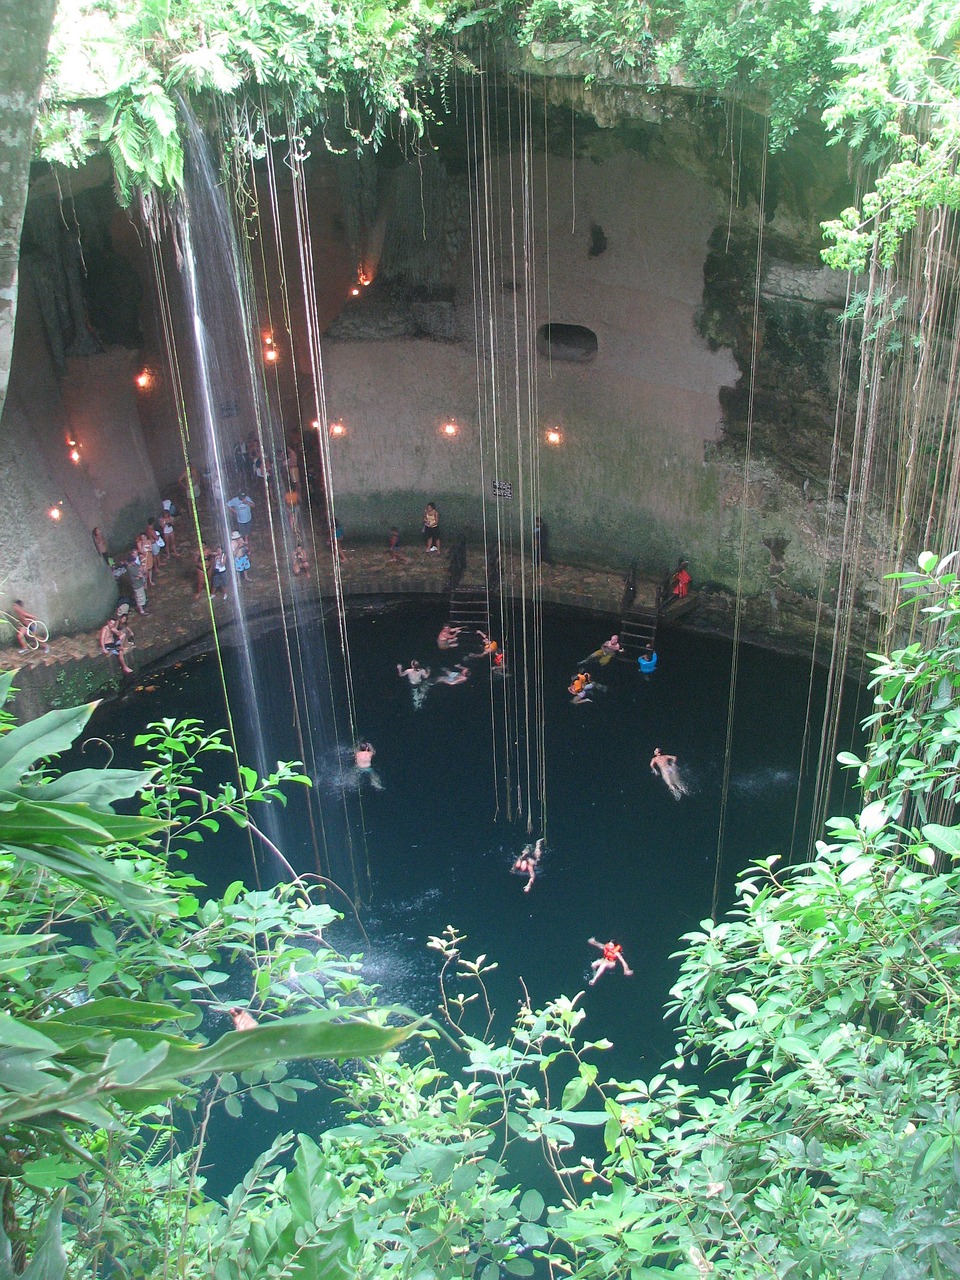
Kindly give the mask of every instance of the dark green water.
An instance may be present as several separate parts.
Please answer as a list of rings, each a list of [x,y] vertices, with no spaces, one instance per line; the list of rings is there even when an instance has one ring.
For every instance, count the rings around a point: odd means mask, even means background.
[[[504,1029],[521,999],[521,976],[534,1003],[585,989],[594,952],[587,937],[618,938],[636,975],[608,974],[584,996],[586,1038],[614,1041],[606,1069],[621,1078],[648,1076],[673,1054],[674,1034],[661,1015],[678,963],[670,958],[682,934],[710,913],[716,865],[731,652],[724,642],[667,631],[660,633],[658,672],[645,680],[632,665],[613,663],[598,675],[610,688],[595,704],[572,706],[566,688],[577,660],[610,635],[610,623],[558,611],[546,615],[544,663],[548,825],[543,873],[529,895],[509,867],[528,837],[523,826],[496,815],[488,666],[480,661],[466,686],[432,688],[419,711],[395,665],[415,657],[437,669],[453,662],[435,648],[442,612],[423,606],[408,611],[356,618],[349,631],[358,728],[377,748],[375,765],[385,789],[342,792],[323,687],[310,704],[327,737],[318,760],[321,806],[330,860],[341,881],[351,877],[349,847],[361,881],[369,857],[370,901],[362,914],[370,940],[365,975],[382,986],[383,999],[430,1013],[437,1003],[438,957],[424,945],[450,923],[468,935],[467,953],[483,952],[500,965],[489,984]],[[754,858],[789,851],[809,682],[809,664],[746,648],[740,656],[720,892],[721,909],[731,902],[735,876]],[[195,714],[218,726],[225,717],[216,664],[206,657],[148,680],[155,688],[100,708],[91,730],[114,741],[125,764],[133,734],[151,719]],[[270,758],[297,758],[287,692],[290,677],[276,636],[259,642],[276,684],[256,691]],[[199,853],[195,868],[213,889],[249,874],[249,851],[234,836]],[[295,801],[279,819],[280,844],[297,871],[313,870],[314,860],[304,805]],[[212,1188],[231,1187],[275,1120],[253,1114],[243,1125],[243,1153],[219,1166]],[[651,773],[648,761],[656,745],[678,756],[690,794],[678,802]],[[333,942],[347,952],[360,946],[356,927],[346,924]],[[304,1126],[310,1118],[287,1109],[280,1127]],[[821,707],[818,677],[812,704],[816,725]]]

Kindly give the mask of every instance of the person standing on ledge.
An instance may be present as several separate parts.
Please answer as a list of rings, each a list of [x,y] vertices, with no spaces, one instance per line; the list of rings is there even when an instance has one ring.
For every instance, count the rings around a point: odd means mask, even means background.
[[[671,579],[670,588],[671,595],[678,600],[683,599],[687,597],[692,579],[688,569],[688,562],[681,558]]]
[[[423,514],[423,534],[425,538],[427,552],[440,552],[440,536],[439,513],[434,503],[430,502],[426,507]]]
[[[226,505],[235,515],[239,532],[245,537],[249,536],[254,505],[253,501],[242,488],[238,494],[229,500]]]

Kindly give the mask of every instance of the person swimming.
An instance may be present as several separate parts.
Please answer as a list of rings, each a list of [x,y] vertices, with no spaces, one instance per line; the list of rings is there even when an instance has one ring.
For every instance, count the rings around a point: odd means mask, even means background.
[[[582,661],[581,665],[598,658],[600,666],[608,665],[617,653],[623,652],[623,648],[620,643],[618,634],[614,634],[597,649],[590,654]]]
[[[442,650],[448,649],[457,648],[459,644],[459,637],[463,628],[446,623],[440,630],[437,640],[438,647]]]
[[[442,674],[437,677],[436,683],[454,686],[465,682],[469,679],[470,673],[469,669],[464,663],[458,663],[455,671],[448,668],[444,668]]]
[[[689,793],[679,774],[676,756],[665,754],[657,747],[650,762],[651,771],[654,775],[659,774],[675,799],[679,800],[682,796]]]
[[[423,667],[419,664],[418,660],[412,659],[409,668],[404,669],[401,664],[397,663],[397,671],[398,675],[406,678],[409,682],[411,686],[415,688],[425,681],[429,679],[431,672],[429,668]]]
[[[511,867],[511,873],[518,875],[527,875],[528,879],[523,892],[529,892],[532,888],[539,870],[539,864],[543,854],[544,840],[541,836],[533,846],[528,843]]]
[[[638,663],[639,671],[645,675],[651,674],[656,670],[658,663],[658,656],[652,645],[648,644],[644,650],[638,657]]]
[[[601,950],[602,954],[598,959],[591,963],[593,975],[588,984],[593,986],[601,976],[607,971],[615,968],[618,963],[622,966],[625,976],[633,976],[633,970],[628,967],[620,944],[612,940],[602,943],[591,936],[588,940],[589,944]]]

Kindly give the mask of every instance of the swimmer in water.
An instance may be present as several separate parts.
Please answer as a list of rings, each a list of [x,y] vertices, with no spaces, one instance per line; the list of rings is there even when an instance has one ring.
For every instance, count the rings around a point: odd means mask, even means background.
[[[457,648],[459,643],[459,636],[463,628],[446,623],[441,629],[437,639],[438,647],[442,650]]]
[[[680,800],[681,796],[688,794],[687,790],[680,777],[677,767],[677,756],[665,754],[657,747],[650,762],[651,771],[654,775],[659,774],[676,800]]]
[[[372,744],[367,741],[359,742],[354,751],[354,758],[356,787],[358,791],[364,777],[368,778],[374,790],[384,790],[383,784],[378,774],[372,767],[372,760],[376,752]]]
[[[469,668],[461,662],[454,671],[444,667],[443,673],[437,678],[436,683],[453,686],[466,682],[470,676]]]
[[[616,654],[623,651],[618,635],[614,634],[597,649],[590,654],[583,660],[583,664],[597,658],[601,666],[607,665]]]
[[[543,837],[537,840],[535,847],[527,844],[521,854],[512,865],[511,873],[518,875],[527,875],[528,879],[523,891],[528,893],[532,888],[538,872],[540,862],[543,852]]]
[[[425,681],[429,679],[431,673],[429,668],[422,667],[416,659],[412,659],[409,668],[404,669],[401,664],[397,664],[397,675],[407,678],[411,686],[415,688]]]
[[[601,976],[607,971],[615,968],[617,963],[622,966],[625,976],[633,976],[633,970],[629,968],[623,955],[621,945],[611,940],[602,944],[591,936],[588,940],[591,945],[601,950],[602,954],[597,960],[591,963],[593,975],[588,984],[593,986]]]
[[[477,634],[482,644],[481,650],[477,653],[467,656],[471,659],[486,656],[490,656],[495,665],[500,665],[503,660],[502,655],[498,655],[498,642],[489,638],[486,634],[478,630]]]

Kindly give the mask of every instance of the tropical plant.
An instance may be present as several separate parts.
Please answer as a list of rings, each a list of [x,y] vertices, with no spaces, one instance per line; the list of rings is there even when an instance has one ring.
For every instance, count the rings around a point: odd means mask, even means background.
[[[52,1276],[44,1257],[58,1258],[62,1211],[67,1255],[80,1274],[159,1275],[176,1267],[166,1254],[175,1228],[178,1256],[189,1254],[189,1223],[200,1194],[199,1164],[204,1142],[179,1140],[187,1116],[198,1114],[200,1135],[219,1102],[236,1116],[249,1101],[273,1112],[316,1083],[292,1075],[288,1065],[299,1060],[350,1059],[389,1050],[407,1034],[382,1011],[365,1005],[373,994],[358,983],[355,966],[329,949],[323,938],[336,913],[299,881],[273,892],[247,892],[237,882],[218,900],[201,901],[195,878],[169,864],[186,841],[213,830],[224,815],[240,829],[254,826],[250,805],[277,796],[281,785],[305,781],[294,766],[282,765],[264,781],[248,770],[212,795],[196,785],[201,754],[223,748],[219,735],[204,735],[196,722],[165,722],[143,736],[152,753],[142,770],[83,769],[57,773],[55,760],[83,730],[93,705],[51,713],[0,735],[0,892],[6,929],[0,952],[4,982],[0,1024],[0,1176],[3,1180],[3,1224],[13,1248],[0,1237],[0,1275],[5,1254],[19,1264],[35,1240],[34,1274]],[[112,806],[142,795],[140,816],[117,814]],[[235,1029],[218,1034],[232,1004]],[[0,680],[0,697],[5,702],[12,682],[9,675]]]

